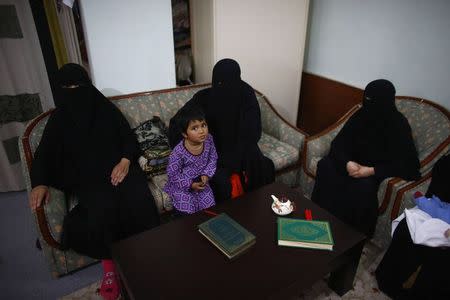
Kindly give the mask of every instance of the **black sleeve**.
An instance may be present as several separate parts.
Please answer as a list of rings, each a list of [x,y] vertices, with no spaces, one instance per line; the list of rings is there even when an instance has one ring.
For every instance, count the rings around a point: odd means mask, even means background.
[[[450,177],[450,153],[441,157],[434,165],[432,171],[432,175],[431,182],[428,188],[426,195],[428,198],[434,195],[438,197],[443,201],[450,202],[450,186],[448,180]]]
[[[250,147],[252,147],[257,144],[261,137],[262,132],[261,119],[261,114],[260,109],[254,90],[251,88],[245,90],[246,96],[245,94],[244,98],[246,102],[241,113],[240,119],[241,119],[240,125],[239,146],[241,148],[240,151],[244,151]]]
[[[56,180],[61,178],[60,173],[58,176],[58,166],[61,164],[63,147],[60,131],[62,124],[58,120],[58,112],[56,109],[50,116],[45,128],[40,142],[35,152],[30,172],[31,184],[32,188],[41,185],[59,187],[60,185]]]
[[[112,112],[115,121],[117,122],[120,141],[122,149],[122,157],[127,159],[133,161],[137,160],[141,154],[141,150],[137,141],[136,137],[133,132],[128,122],[121,112],[114,104],[107,100]]]
[[[329,155],[334,161],[339,172],[347,174],[347,170],[346,168],[347,162],[352,160],[352,136],[354,136],[354,129],[357,125],[356,120],[358,112],[351,116],[349,120],[345,123],[343,127],[336,136],[331,143],[330,148]]]
[[[391,131],[388,137],[388,145],[390,149],[391,157],[389,161],[375,165],[375,176],[381,180],[390,177],[400,177],[406,180],[416,180],[420,178],[420,164],[412,136],[411,128],[407,120],[402,116]]]

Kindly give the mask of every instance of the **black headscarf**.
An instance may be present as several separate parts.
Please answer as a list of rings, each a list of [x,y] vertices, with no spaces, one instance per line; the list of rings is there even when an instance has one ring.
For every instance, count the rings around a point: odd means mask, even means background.
[[[66,117],[71,119],[81,131],[86,132],[90,130],[93,121],[95,117],[95,101],[105,98],[92,84],[87,72],[82,66],[73,63],[69,63],[60,68],[57,74],[58,92],[56,105]]]
[[[419,163],[416,150],[412,138],[411,129],[407,120],[397,109],[395,103],[395,87],[389,80],[379,79],[369,83],[365,89],[361,109],[350,118],[333,142],[330,151],[330,156],[339,162],[339,168],[346,174],[345,165],[350,160],[368,166],[378,166],[378,173],[382,175],[380,179],[390,176],[398,176],[407,179],[419,178]]]
[[[394,85],[390,81],[383,79],[379,79],[369,83],[366,87],[364,93],[362,104],[363,104],[362,110],[366,118],[371,121],[375,122],[380,119],[383,120],[387,118],[393,118],[392,114],[397,111],[395,104],[395,97],[396,91]]]
[[[238,63],[231,59],[224,59],[217,62],[213,69],[211,95],[210,100],[205,107],[205,112],[208,124],[216,142],[216,147],[219,153],[229,152],[236,147],[238,142],[241,107],[244,102],[246,95],[243,90],[247,87],[240,77],[241,71]]]

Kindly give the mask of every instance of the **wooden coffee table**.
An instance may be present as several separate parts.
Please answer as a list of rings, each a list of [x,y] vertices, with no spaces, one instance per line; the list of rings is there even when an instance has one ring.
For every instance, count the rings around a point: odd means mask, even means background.
[[[340,295],[351,289],[365,239],[364,235],[354,230],[292,189],[282,184],[274,183],[242,197],[211,208],[216,213],[225,212],[256,236],[256,244],[246,253],[235,260],[230,261],[204,237],[197,231],[197,225],[212,217],[203,212],[181,218],[121,241],[113,245],[113,257],[124,285],[125,296],[131,299],[241,299],[277,299],[300,295],[301,291],[308,288],[331,272],[328,285]],[[288,197],[295,202],[297,209],[287,217],[303,218],[304,208],[311,209],[314,220],[329,220],[335,244],[333,251],[305,249],[278,246],[276,235],[276,216],[271,209],[271,194]]]

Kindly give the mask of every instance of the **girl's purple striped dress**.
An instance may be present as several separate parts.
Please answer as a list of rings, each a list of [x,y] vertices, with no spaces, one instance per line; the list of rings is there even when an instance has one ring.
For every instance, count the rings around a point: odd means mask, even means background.
[[[174,207],[179,211],[191,214],[214,205],[215,203],[213,193],[208,183],[205,189],[201,191],[195,191],[191,189],[191,185],[196,178],[202,175],[207,175],[210,179],[216,171],[217,155],[212,136],[209,133],[204,143],[203,152],[197,156],[192,154],[184,147],[184,139],[174,147],[169,158],[169,162],[167,167],[168,181],[163,190],[169,194],[173,202]]]

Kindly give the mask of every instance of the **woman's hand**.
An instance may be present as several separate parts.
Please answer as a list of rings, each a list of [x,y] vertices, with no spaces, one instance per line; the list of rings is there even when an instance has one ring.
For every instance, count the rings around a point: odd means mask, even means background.
[[[122,158],[120,162],[116,165],[112,171],[111,176],[111,181],[112,185],[116,186],[123,181],[126,176],[127,176],[129,169],[130,162],[127,158]]]
[[[364,166],[350,160],[347,164],[347,169],[349,176],[353,177],[354,178],[363,178],[371,176],[375,174],[375,171],[373,167]]]
[[[46,205],[50,200],[50,194],[47,186],[43,185],[40,185],[33,188],[30,194],[30,206],[33,211],[34,211],[39,207],[41,206],[43,200],[44,200]]]
[[[348,171],[349,176],[353,176],[351,175],[354,174],[360,169],[361,165],[353,161],[348,161],[346,165],[347,173]]]

